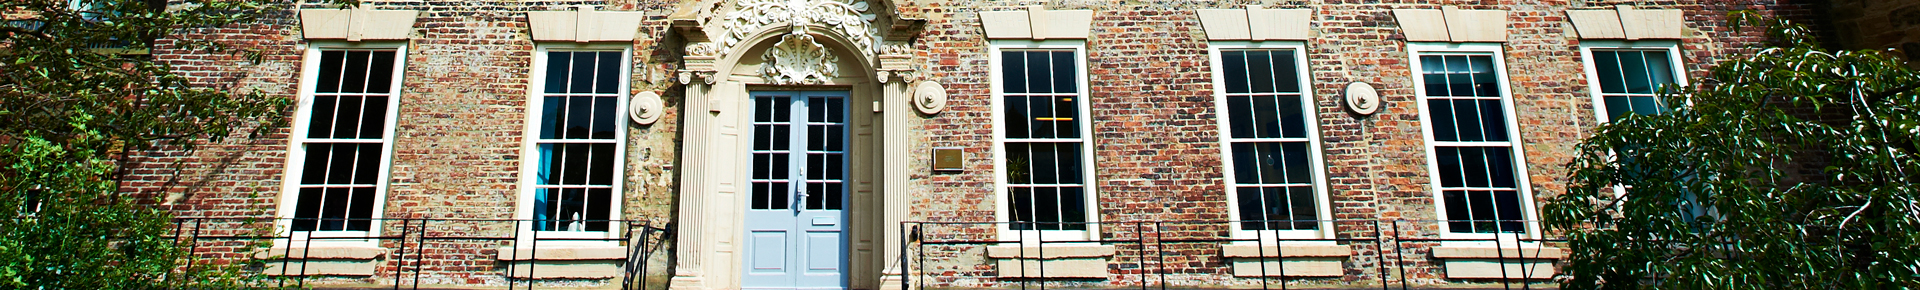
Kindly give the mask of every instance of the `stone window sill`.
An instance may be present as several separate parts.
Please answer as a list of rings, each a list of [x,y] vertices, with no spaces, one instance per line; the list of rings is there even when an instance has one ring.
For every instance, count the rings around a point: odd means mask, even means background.
[[[1115,254],[1114,246],[1091,244],[1067,244],[1051,245],[1043,247],[993,246],[987,247],[987,256],[996,260],[997,272],[1000,278],[1051,278],[1092,279],[1107,278],[1107,258]]]
[[[369,246],[315,246],[311,247],[277,247],[253,253],[254,258],[268,260],[261,273],[276,276],[300,276],[315,275],[338,276],[370,276],[374,274],[381,258],[385,256],[386,249]]]
[[[1494,279],[1549,279],[1556,275],[1555,261],[1564,258],[1563,249],[1538,246],[1529,246],[1520,248],[1466,247],[1432,247],[1432,257],[1443,260],[1447,278]]]
[[[577,247],[554,246],[535,249],[508,247],[502,247],[498,249],[497,259],[511,266],[509,276],[513,278],[532,279],[574,278],[579,279],[597,279],[618,277],[623,272],[621,268],[627,256],[626,248],[610,246],[592,247]]]
[[[1323,277],[1344,275],[1344,262],[1352,253],[1351,247],[1344,245],[1316,244],[1247,245],[1243,244],[1222,245],[1222,254],[1230,259],[1233,275],[1241,277]]]

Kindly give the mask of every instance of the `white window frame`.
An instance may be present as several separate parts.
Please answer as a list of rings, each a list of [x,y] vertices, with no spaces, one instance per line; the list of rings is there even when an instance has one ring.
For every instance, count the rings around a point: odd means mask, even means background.
[[[1242,223],[1236,222],[1231,225],[1233,239],[1259,239],[1260,241],[1239,241],[1245,243],[1275,244],[1278,239],[1313,239],[1332,236],[1332,226],[1326,176],[1320,133],[1320,127],[1306,55],[1308,51],[1303,41],[1211,41],[1209,47],[1213,93],[1215,106],[1224,184],[1230,219],[1239,220],[1241,210],[1239,205],[1231,146],[1237,141],[1231,136],[1230,114],[1222,53],[1228,51],[1271,50],[1292,50],[1300,90],[1301,104],[1308,128],[1305,140],[1308,145],[1309,165],[1315,198],[1316,219],[1322,220],[1316,230],[1244,230]],[[1293,138],[1269,139],[1240,140],[1240,142],[1279,141],[1301,141]],[[1288,243],[1301,243],[1307,241],[1288,241]]]
[[[1510,77],[1504,64],[1504,49],[1501,43],[1456,43],[1408,42],[1409,67],[1415,93],[1425,150],[1430,193],[1435,206],[1435,220],[1442,238],[1456,239],[1495,239],[1506,241],[1516,238],[1514,233],[1456,233],[1451,231],[1441,184],[1436,147],[1473,146],[1495,146],[1504,145],[1512,150],[1511,160],[1516,180],[1515,187],[1521,201],[1524,233],[1519,237],[1538,238],[1541,232],[1535,199],[1531,187],[1524,149],[1523,135],[1521,135],[1509,82]],[[1425,87],[1421,57],[1429,54],[1474,54],[1491,56],[1495,71],[1507,131],[1510,141],[1502,142],[1439,142],[1435,140]],[[1449,241],[1442,244],[1480,244],[1492,242],[1465,242]]]
[[[289,237],[285,239],[276,239],[276,243],[287,242],[303,245],[356,246],[376,246],[378,239],[316,239],[309,241],[309,232],[292,230],[292,220],[295,216],[305,161],[306,143],[327,140],[308,138],[310,122],[323,50],[362,50],[366,49],[393,50],[395,55],[383,131],[378,173],[374,193],[374,203],[368,231],[312,231],[310,237],[327,238],[350,237],[375,237],[380,235],[389,186],[399,101],[403,96],[404,75],[409,45],[404,42],[328,42],[316,41],[308,43],[304,51],[298,101],[291,125],[285,168],[282,181],[282,191],[278,207],[276,230],[278,236]]]
[[[1593,102],[1596,119],[1599,123],[1607,123],[1611,114],[1607,110],[1594,57],[1594,50],[1665,50],[1676,86],[1684,87],[1689,85],[1677,41],[1669,40],[1649,40],[1631,41],[1609,40],[1581,40],[1580,47],[1588,91]],[[1659,99],[1657,90],[1655,97]],[[1664,104],[1664,99],[1660,99]]]
[[[537,235],[542,246],[598,246],[617,245],[618,241],[566,240],[547,240],[552,239],[589,239],[616,238],[620,236],[623,225],[618,220],[623,220],[626,155],[629,129],[626,109],[629,104],[632,61],[632,48],[629,43],[537,43],[533,54],[528,83],[526,106],[527,117],[522,139],[521,176],[515,210],[515,219],[519,221],[517,237],[518,243],[532,243],[535,237],[534,225],[535,179],[539,172],[538,148],[543,102],[548,53],[552,51],[618,51],[621,55],[618,86],[615,124],[619,126],[611,143],[615,144],[614,175],[612,179],[611,206],[607,232],[593,232],[539,231]]]
[[[1097,163],[1094,159],[1094,139],[1090,106],[1085,41],[1077,40],[990,40],[988,51],[991,97],[994,168],[996,216],[1000,237],[1015,237],[1027,246],[1037,245],[1038,241],[1085,241],[1099,235],[1099,217],[1095,170]],[[1079,124],[1084,195],[1088,225],[1086,230],[1013,230],[1011,226],[1010,203],[1008,197],[1008,187],[1005,145],[1007,141],[1004,120],[1004,93],[1001,68],[1001,55],[1003,50],[1027,50],[1073,50],[1075,55],[1078,87],[1076,91],[1081,121]]]

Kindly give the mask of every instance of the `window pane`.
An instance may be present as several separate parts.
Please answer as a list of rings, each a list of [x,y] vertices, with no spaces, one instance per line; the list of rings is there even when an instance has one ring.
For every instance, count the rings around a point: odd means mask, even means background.
[[[1610,96],[1603,98],[1606,107],[1608,118],[1606,121],[1618,120],[1623,118],[1634,111],[1631,106],[1631,101],[1629,97],[1619,96]]]
[[[1285,183],[1294,184],[1309,184],[1313,183],[1309,169],[1310,160],[1308,158],[1309,150],[1306,142],[1282,142],[1277,144],[1285,162],[1285,170],[1286,178]]]
[[[1029,122],[1033,122],[1030,138],[1057,138],[1057,132],[1060,126],[1060,116],[1054,115],[1055,97],[1041,96],[1034,96],[1027,99],[1034,118]]]
[[[1083,184],[1084,180],[1082,174],[1086,171],[1082,168],[1080,143],[1062,143],[1057,146],[1058,152],[1056,156],[1059,163],[1058,170],[1060,178],[1058,183],[1065,184]]]
[[[1296,93],[1300,92],[1295,60],[1292,50],[1273,50],[1272,55],[1274,78],[1276,92]]]
[[[319,69],[319,73],[316,79],[315,93],[336,93],[340,92],[340,83],[344,73],[345,59],[346,51],[322,51]]]
[[[1463,178],[1467,187],[1488,187],[1490,184],[1487,159],[1483,152],[1483,148],[1469,147],[1459,149]]]
[[[1510,149],[1503,147],[1488,147],[1483,149],[1488,167],[1489,177],[1492,183],[1490,187],[1516,188],[1517,177],[1514,173],[1515,171]]]
[[[1634,113],[1645,115],[1652,115],[1659,114],[1665,111],[1664,106],[1658,103],[1656,97],[1629,97],[1632,103],[1631,107]]]
[[[1613,51],[1597,51],[1593,51],[1594,65],[1601,88],[1603,93],[1624,93],[1627,91],[1622,74],[1617,53]]]
[[[1023,187],[1010,187],[1007,189],[1010,206],[1007,210],[1012,217],[1008,220],[1013,223],[1009,226],[1015,230],[1033,230],[1034,226],[1030,223],[1035,222],[1035,206],[1033,200],[1032,189]]]
[[[568,93],[591,93],[595,80],[593,76],[597,62],[597,54],[589,52],[575,52],[573,55],[569,79]]]
[[[1236,183],[1241,184],[1261,184],[1260,174],[1265,158],[1260,153],[1257,147],[1257,143],[1233,143],[1231,146],[1234,165],[1234,175]]]
[[[1032,184],[1033,180],[1032,163],[1033,163],[1031,143],[1016,143],[1010,142],[1005,144],[1007,156],[1005,168],[1009,184]]]
[[[329,167],[323,172],[314,172],[326,175],[325,184],[351,184],[352,173],[359,163],[357,159],[361,148],[352,144],[336,144],[331,152]]]
[[[1026,80],[1029,78],[1026,75],[1026,53],[1019,51],[1003,51],[1001,57],[1001,86],[1005,93],[1028,93]]]
[[[1239,217],[1239,219],[1246,222],[1242,223],[1243,230],[1262,230],[1267,229],[1266,223],[1260,221],[1264,220],[1263,194],[1260,187],[1240,187],[1236,189]]]
[[[1479,96],[1490,97],[1499,96],[1497,79],[1498,75],[1494,68],[1491,56],[1468,56],[1472,79],[1474,96]]]
[[[1006,138],[1021,139],[1030,137],[1034,121],[1032,121],[1033,116],[1030,111],[1030,105],[1027,100],[1030,97],[1022,96],[1006,96],[1003,101],[1005,107],[1003,110],[1006,115],[1003,121],[1008,127],[1005,131]]]
[[[1470,233],[1474,232],[1472,225],[1469,221],[1472,217],[1468,207],[1469,201],[1465,190],[1448,190],[1442,192],[1442,194],[1447,214],[1448,223],[1450,232],[1459,233]]]
[[[1087,206],[1085,202],[1086,197],[1081,187],[1061,187],[1059,193],[1061,222],[1068,223],[1061,227],[1065,230],[1087,230]]]
[[[357,138],[356,134],[359,130],[361,119],[360,113],[364,111],[363,104],[365,100],[363,97],[352,96],[354,97],[340,97],[336,107],[333,127],[327,129],[331,131],[331,138]]]
[[[1252,102],[1253,97],[1241,96],[1232,96],[1227,97],[1228,103],[1228,111],[1230,134],[1231,138],[1251,138],[1255,137],[1254,131],[1255,127],[1253,119],[1254,106]]]
[[[1455,55],[1451,56],[1445,56],[1448,88],[1449,92],[1449,96],[1472,96],[1475,89],[1473,83],[1471,72],[1468,62],[1467,56],[1462,56]]]
[[[1435,150],[1437,169],[1442,187],[1464,187],[1465,185],[1462,161],[1460,154],[1460,149],[1455,147],[1436,147]]]
[[[1641,53],[1633,51],[1627,51],[1618,53],[1622,73],[1627,92],[1631,93],[1648,94],[1653,93],[1651,81],[1648,74],[1645,61]]]
[[[1031,170],[1034,184],[1058,184],[1061,172],[1057,166],[1061,157],[1058,153],[1056,144],[1048,143],[1033,143],[1029,145],[1031,149]]]
[[[334,144],[324,143],[310,143],[305,145],[306,153],[303,160],[304,162],[301,173],[301,184],[326,184],[326,171],[332,161]]]
[[[1245,58],[1246,51],[1226,51],[1222,53],[1222,61],[1223,65],[1226,91],[1229,93],[1248,93],[1250,86],[1248,83],[1248,70]]]
[[[1498,220],[1505,221],[1500,223],[1498,231],[1503,232],[1523,232],[1525,229],[1521,221],[1525,219],[1521,212],[1522,205],[1517,191],[1493,191],[1492,193],[1496,206]]]
[[[332,96],[316,96],[310,110],[309,124],[308,125],[309,138],[332,138],[334,119],[338,118],[337,113],[338,99],[342,97]]]
[[[622,67],[620,63],[620,52],[597,52],[598,57],[596,67],[594,93],[605,94],[613,94],[617,93],[620,83],[621,76],[619,72]]]
[[[1454,99],[1451,113],[1456,127],[1455,131],[1459,134],[1457,141],[1486,141],[1483,130],[1481,126],[1483,122],[1480,114],[1477,100],[1471,99]]]
[[[768,209],[785,210],[791,208],[791,202],[790,198],[794,193],[790,188],[790,183],[786,182],[769,182],[770,189],[768,205]]]
[[[367,82],[365,91],[368,93],[389,93],[392,88],[392,84],[391,80],[394,74],[395,51],[372,51],[369,69],[367,73]]]
[[[1052,105],[1054,118],[1053,125],[1057,138],[1077,138],[1081,136],[1078,133],[1078,123],[1080,120],[1077,115],[1077,111],[1078,107],[1074,100],[1074,97],[1051,97],[1056,102]]]
[[[1426,96],[1450,96],[1446,75],[1446,64],[1444,60],[1441,56],[1421,56],[1423,81]]]
[[[1304,138],[1307,136],[1306,131],[1306,118],[1302,105],[1301,96],[1293,95],[1289,96],[1277,96],[1277,104],[1279,115],[1281,122],[1281,133],[1279,137],[1292,138]]]
[[[616,130],[621,129],[621,124],[617,122],[620,118],[618,107],[619,98],[613,97],[591,97],[593,104],[593,113],[588,118],[592,120],[592,126],[591,139],[614,139],[618,132]]]
[[[562,130],[563,135],[557,137],[560,139],[590,139],[590,127],[593,122],[593,97],[568,97],[566,105],[563,111],[563,117],[564,127]]]
[[[1434,124],[1429,125],[1435,135],[1433,140],[1440,141],[1460,141],[1459,133],[1454,121],[1454,113],[1455,109],[1451,100],[1443,99],[1427,99],[1430,119]]]
[[[826,197],[825,204],[825,209],[832,210],[838,210],[843,209],[843,197],[845,194],[844,185],[841,183],[828,183],[824,192],[820,193],[816,193],[816,195],[822,195]]]
[[[1317,218],[1315,205],[1316,203],[1313,192],[1312,187],[1304,186],[1295,186],[1293,187],[1287,187],[1290,211],[1290,219],[1294,221],[1291,227],[1296,230],[1308,230],[1317,229],[1317,223],[1314,222]]]
[[[1062,214],[1061,212],[1064,208],[1058,188],[1050,187],[1038,187],[1032,188],[1033,194],[1033,201],[1034,222],[1043,223],[1037,226],[1043,230],[1058,230],[1062,228]]]
[[[559,51],[550,51],[546,63],[544,90],[545,93],[566,93],[568,86],[568,82],[572,64],[574,63],[572,59],[573,54],[569,52]]]
[[[369,67],[370,51],[347,51],[346,58],[343,74],[341,81],[341,92],[346,93],[361,93],[366,92],[367,78]]]
[[[319,213],[324,205],[322,201],[324,196],[325,188],[300,188],[298,192],[296,207],[292,224],[292,231],[312,231],[317,230],[317,228]]]
[[[1252,93],[1270,93],[1275,92],[1274,84],[1273,61],[1267,51],[1247,51],[1247,57],[1248,67]]]
[[[1468,206],[1470,209],[1474,233],[1480,233],[1492,232],[1495,228],[1497,219],[1496,213],[1495,203],[1492,197],[1492,193],[1488,191],[1472,190],[1466,191],[1469,201]]]
[[[1053,51],[1051,56],[1052,66],[1053,84],[1052,88],[1055,93],[1077,93],[1077,72],[1076,59],[1073,51]]]
[[[346,218],[349,219],[346,225],[346,230],[353,231],[368,231],[370,228],[375,195],[374,188],[370,187],[360,187],[348,189],[350,195],[349,199],[350,203],[347,207]]]
[[[324,231],[338,231],[347,230],[346,225],[351,198],[351,190],[348,188],[324,188],[325,195],[322,198],[321,202],[323,205],[319,213],[320,223],[319,230]]]
[[[1498,100],[1477,100],[1479,112],[1478,116],[1481,122],[1479,126],[1483,133],[1484,140],[1489,141],[1510,141],[1507,130],[1503,104]]]
[[[1645,51],[1644,55],[1647,62],[1647,67],[1653,83],[1657,86],[1662,86],[1654,88],[1657,90],[1664,86],[1676,84],[1673,74],[1673,69],[1669,61],[1666,51]]]
[[[362,105],[362,109],[358,115],[360,127],[357,134],[353,137],[364,139],[376,139],[383,138],[384,134],[386,112],[388,97],[380,96],[369,96],[364,98]]]
[[[1051,84],[1048,80],[1052,79],[1052,67],[1048,65],[1051,58],[1049,53],[1042,51],[1030,51],[1026,53],[1028,62],[1027,69],[1027,75],[1030,78],[1024,83],[1028,84],[1028,92],[1037,93],[1050,93],[1055,92]]]
[[[338,172],[333,174],[346,175],[350,174],[353,176],[349,183],[354,184],[367,184],[369,185],[378,183],[377,177],[380,170],[380,155],[383,144],[375,143],[364,143],[351,145],[357,147],[357,156],[354,157],[356,164],[352,172]]]
[[[1277,97],[1273,96],[1252,96],[1255,122],[1255,135],[1260,138],[1278,138],[1282,136],[1279,112],[1279,106]]]

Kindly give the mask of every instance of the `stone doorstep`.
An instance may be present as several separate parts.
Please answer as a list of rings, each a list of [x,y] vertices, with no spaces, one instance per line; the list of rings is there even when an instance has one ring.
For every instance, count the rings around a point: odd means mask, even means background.
[[[1275,257],[1335,257],[1344,258],[1352,255],[1351,246],[1328,244],[1285,244],[1277,245],[1228,244],[1221,246],[1224,256],[1232,258]]]
[[[385,254],[386,249],[373,246],[312,246],[310,247],[276,247],[254,253],[253,257],[257,259],[267,259],[277,257],[281,257],[285,259],[346,259],[369,260],[379,258]]]
[[[574,260],[623,260],[627,258],[626,248],[614,246],[602,246],[598,247],[588,246],[561,246],[543,247],[535,249],[518,248],[508,246],[499,248],[497,259],[503,261],[538,260],[542,262],[549,261]]]
[[[1018,246],[988,246],[986,255],[990,258],[1052,259],[1071,258],[1103,258],[1115,255],[1115,248],[1109,245],[1087,244],[1060,244],[1058,245],[1048,245],[1043,247],[1033,246],[1024,247]]]

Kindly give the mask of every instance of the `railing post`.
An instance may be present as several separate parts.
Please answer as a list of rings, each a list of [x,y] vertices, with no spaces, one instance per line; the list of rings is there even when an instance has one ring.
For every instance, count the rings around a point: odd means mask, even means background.
[[[400,289],[403,269],[405,264],[405,256],[407,247],[406,242],[406,238],[410,230],[408,226],[410,223],[410,219],[402,218],[400,226],[401,230],[399,237],[396,241],[399,247],[397,251],[395,259],[396,261],[393,273],[394,277],[394,283],[392,289]]]
[[[418,245],[414,246],[415,252],[414,275],[412,284],[412,288],[417,290],[419,287],[420,275],[423,270],[424,248],[426,245],[428,230],[428,226],[433,219],[422,219],[422,223],[418,226],[422,229],[419,232]],[[402,240],[404,241],[404,236]]]
[[[1158,256],[1157,267],[1159,268],[1160,284],[1162,290],[1166,290],[1166,269],[1164,261],[1165,257],[1164,240],[1164,224],[1160,221],[1155,221],[1156,247],[1156,255]]]
[[[1395,253],[1396,258],[1395,263],[1402,290],[1408,289],[1408,283],[1405,271],[1405,267],[1404,244],[1401,238],[1402,231],[1399,225],[1401,220],[1396,219],[1391,221],[1394,245],[1396,250]]]
[[[1377,219],[1369,220],[1375,232],[1375,236],[1373,236],[1373,240],[1376,252],[1376,265],[1378,269],[1377,275],[1379,276],[1382,282],[1381,286],[1383,290],[1388,289],[1388,281],[1385,263],[1384,247],[1381,241],[1383,238],[1383,232]]]

